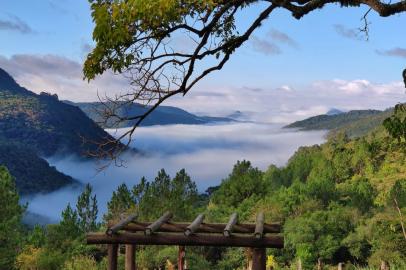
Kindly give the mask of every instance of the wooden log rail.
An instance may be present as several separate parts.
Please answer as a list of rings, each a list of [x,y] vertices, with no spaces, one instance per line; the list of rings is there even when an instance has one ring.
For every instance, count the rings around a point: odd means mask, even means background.
[[[233,213],[230,217],[229,221],[225,227],[223,232],[224,236],[229,237],[230,237],[234,229],[234,228],[238,221],[238,217],[237,213]]]
[[[264,233],[264,222],[265,218],[264,217],[264,213],[262,212],[257,215],[255,229],[254,236],[257,238],[262,238]]]
[[[186,236],[183,234],[162,234],[158,233],[151,235],[146,235],[139,233],[120,232],[111,236],[101,233],[91,233],[87,234],[87,244],[126,244],[149,245],[165,245],[188,246],[210,246],[233,247],[243,247],[266,248],[283,248],[284,242],[282,236],[274,235],[265,236],[259,239],[251,236],[238,236],[234,235],[231,237],[225,237],[224,235],[204,234]]]
[[[122,229],[127,225],[132,222],[136,220],[138,216],[138,214],[133,214],[122,220],[118,223],[112,226],[107,229],[106,234],[111,235],[115,233],[116,233]]]
[[[201,223],[195,232],[196,233],[216,233],[223,234],[227,224],[219,223]],[[168,222],[161,225],[155,232],[164,232],[183,233],[187,228],[190,224],[188,223],[178,223]],[[136,221],[124,226],[122,230],[130,232],[144,232],[146,227],[152,224],[151,222],[140,222]],[[253,234],[255,230],[256,224],[234,224],[232,232],[238,234]],[[281,225],[278,223],[264,223],[263,234],[272,233],[281,233]]]
[[[156,232],[162,225],[170,220],[173,216],[173,214],[169,212],[167,212],[156,221],[145,228],[145,234],[147,235],[151,235],[151,234]]]
[[[199,227],[202,223],[204,219],[204,215],[202,214],[200,214],[190,225],[186,227],[185,234],[185,236],[189,236],[193,234],[197,231]]]

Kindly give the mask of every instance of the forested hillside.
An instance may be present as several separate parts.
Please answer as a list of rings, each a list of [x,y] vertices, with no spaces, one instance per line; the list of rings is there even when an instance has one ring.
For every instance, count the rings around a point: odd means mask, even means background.
[[[0,164],[6,166],[15,178],[15,181],[17,189],[21,195],[34,195],[35,193],[46,192],[51,192],[64,186],[76,183],[76,181],[71,177],[59,172],[55,168],[50,166],[47,161],[38,156],[35,152],[26,147],[23,147],[16,143],[4,142],[0,141]]]
[[[331,130],[330,134],[335,134],[340,132],[344,132],[351,137],[357,137],[365,135],[369,132],[381,126],[383,121],[393,113],[393,109],[389,109],[384,111],[372,110],[355,110],[344,113],[336,114],[330,115],[332,114],[319,115],[289,124],[284,128],[296,128],[302,130]]]
[[[114,192],[101,224],[96,223],[97,199],[91,195],[91,187],[87,187],[75,206],[68,206],[62,214],[61,223],[43,228],[37,228],[26,236],[28,240],[21,244],[25,246],[17,256],[16,264],[19,269],[30,269],[33,265],[40,269],[71,269],[75,265],[87,265],[87,270],[105,268],[105,246],[86,247],[83,238],[85,231],[104,230],[109,219],[116,219],[123,213],[138,212],[141,220],[153,220],[169,209],[175,214],[175,220],[190,220],[199,213],[205,213],[207,222],[226,222],[231,213],[238,212],[240,221],[254,221],[256,212],[264,210],[267,222],[282,222],[286,248],[282,250],[268,250],[268,265],[278,269],[295,269],[300,260],[303,269],[313,269],[318,261],[327,266],[335,266],[342,261],[348,269],[358,269],[369,266],[375,269],[385,260],[395,269],[406,269],[406,238],[402,231],[402,224],[406,223],[406,154],[403,141],[393,140],[382,127],[366,136],[352,139],[341,133],[329,139],[326,144],[299,148],[284,167],[271,166],[265,171],[258,170],[248,161],[237,162],[228,177],[223,180],[220,186],[211,189],[208,193],[199,195],[194,182],[183,169],[173,179],[162,169],[154,180],[142,178],[137,186],[129,187],[123,184]],[[242,269],[245,264],[245,250],[236,248],[229,249],[217,248],[188,248],[187,258],[190,269]],[[144,247],[137,250],[137,263],[140,268],[170,267],[176,260],[178,250],[174,247]],[[123,255],[120,255],[120,267],[123,267]]]
[[[0,139],[19,143],[19,144],[28,146],[36,151],[39,155],[49,156],[57,154],[76,154],[81,156],[87,152],[93,150],[98,146],[88,141],[93,141],[100,142],[105,139],[112,139],[112,137],[85,115],[79,108],[65,103],[58,100],[57,96],[44,93],[37,95],[18,85],[11,76],[7,74],[4,70],[0,69]]]

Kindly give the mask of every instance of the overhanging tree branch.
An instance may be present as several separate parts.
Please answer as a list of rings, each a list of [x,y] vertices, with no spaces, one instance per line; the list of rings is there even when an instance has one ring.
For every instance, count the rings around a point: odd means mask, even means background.
[[[105,123],[113,127],[122,122],[130,121],[132,126],[114,141],[106,142],[100,148],[102,152],[92,154],[103,158],[108,157],[113,159],[119,155],[123,148],[117,149],[118,142],[124,141],[125,146],[130,144],[136,129],[146,117],[167,99],[178,94],[185,95],[201,80],[214,71],[221,70],[236,50],[246,42],[276,8],[288,10],[294,18],[299,19],[313,11],[322,8],[327,4],[337,4],[343,7],[356,7],[365,5],[381,16],[385,17],[406,11],[406,0],[393,3],[387,3],[376,0],[229,0],[199,0],[153,1],[139,0],[127,1],[91,0],[92,14],[95,24],[93,36],[97,46],[88,56],[84,66],[84,74],[88,81],[108,70],[124,74],[129,80],[131,89],[124,94],[103,100],[104,107],[100,112]],[[265,3],[265,7],[252,21],[246,29],[237,29],[235,19],[238,12],[257,3]],[[146,111],[138,115],[123,115],[118,112],[121,108],[138,102],[148,107]],[[172,44],[177,40],[190,44],[186,49]],[[110,153],[104,153],[106,148]]]

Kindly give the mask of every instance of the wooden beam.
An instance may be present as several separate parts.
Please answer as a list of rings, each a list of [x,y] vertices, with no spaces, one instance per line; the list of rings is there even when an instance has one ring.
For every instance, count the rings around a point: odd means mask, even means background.
[[[197,230],[196,233],[216,233],[223,234],[225,228],[227,224],[219,223],[212,223],[210,224],[206,223],[202,223]],[[175,232],[183,233],[189,225],[189,223],[179,223],[167,222],[162,225],[156,232],[170,232],[177,233]],[[153,223],[149,222],[138,222],[138,221],[129,224],[122,229],[130,232],[144,232],[146,227],[150,226]],[[233,228],[233,233],[242,234],[252,234],[255,230],[255,224],[236,224]],[[278,223],[272,223],[266,224],[265,222],[264,227],[264,233],[281,233],[281,225]]]
[[[202,223],[204,219],[204,215],[203,214],[199,214],[193,222],[188,226],[187,227],[184,233],[187,236],[189,236],[195,233],[199,227]]]
[[[126,218],[122,220],[116,224],[112,226],[107,229],[106,234],[111,235],[117,232],[122,229],[127,225],[132,222],[136,220],[138,216],[137,212],[136,214],[130,215]]]
[[[233,231],[234,227],[237,223],[238,221],[238,217],[237,213],[233,213],[230,217],[230,218],[223,232],[224,236],[229,237],[230,237]]]
[[[126,244],[149,245],[167,245],[190,246],[212,246],[235,247],[247,247],[270,248],[283,248],[284,244],[284,240],[282,236],[276,235],[268,235],[265,237],[259,239],[251,236],[240,236],[234,235],[231,237],[225,237],[224,235],[202,234],[187,236],[183,234],[154,234],[150,236],[138,233],[119,232],[119,233],[109,236],[103,233],[91,233],[87,234],[87,244]]]
[[[160,217],[160,218],[150,225],[145,228],[145,234],[147,235],[151,235],[151,234],[156,232],[162,225],[170,220],[173,216],[174,215],[170,212],[166,212],[165,214]]]
[[[124,247],[126,247],[125,252],[125,270],[136,270],[136,246],[134,245],[129,244]]]
[[[254,235],[257,238],[262,238],[264,233],[264,214],[265,213],[262,212],[258,213],[256,219],[256,223]]]
[[[108,247],[108,270],[117,270],[117,266],[118,250],[118,243],[110,243],[112,244],[108,244],[107,249]],[[103,235],[105,235],[104,233]]]
[[[266,249],[264,248],[253,248],[252,253],[252,270],[266,270]]]

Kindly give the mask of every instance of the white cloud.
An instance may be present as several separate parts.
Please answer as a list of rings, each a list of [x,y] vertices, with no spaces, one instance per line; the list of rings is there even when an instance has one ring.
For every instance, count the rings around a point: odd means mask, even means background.
[[[20,85],[34,92],[39,93],[43,91],[57,94],[62,99],[66,99],[74,101],[92,101],[97,100],[97,94],[103,96],[106,94],[112,96],[119,93],[123,93],[128,87],[128,81],[121,76],[108,72],[89,83],[83,79],[82,66],[81,64],[68,58],[55,55],[36,55],[20,54],[7,58],[0,55],[0,68],[4,69],[12,75]]]
[[[7,31],[18,32],[21,34],[31,34],[35,32],[32,29],[26,22],[22,21],[19,17],[11,15],[9,15],[9,19],[0,19],[0,31],[2,30]]]
[[[402,48],[399,47],[395,48],[387,50],[376,50],[376,53],[382,55],[387,56],[391,56],[403,58],[406,58],[406,48]]]
[[[299,46],[297,42],[287,34],[283,32],[279,31],[275,29],[271,29],[269,33],[268,32],[268,36],[272,38],[272,40],[276,41],[277,42],[286,44],[294,48],[298,48]]]
[[[276,44],[265,39],[262,39],[258,37],[254,36],[250,39],[250,40],[253,50],[259,53],[266,55],[274,55],[281,54],[281,52],[280,48]]]
[[[340,24],[335,24],[334,26],[333,24],[334,30],[341,36],[350,39],[357,40],[361,40],[362,34],[362,32],[358,29],[352,29]]]

